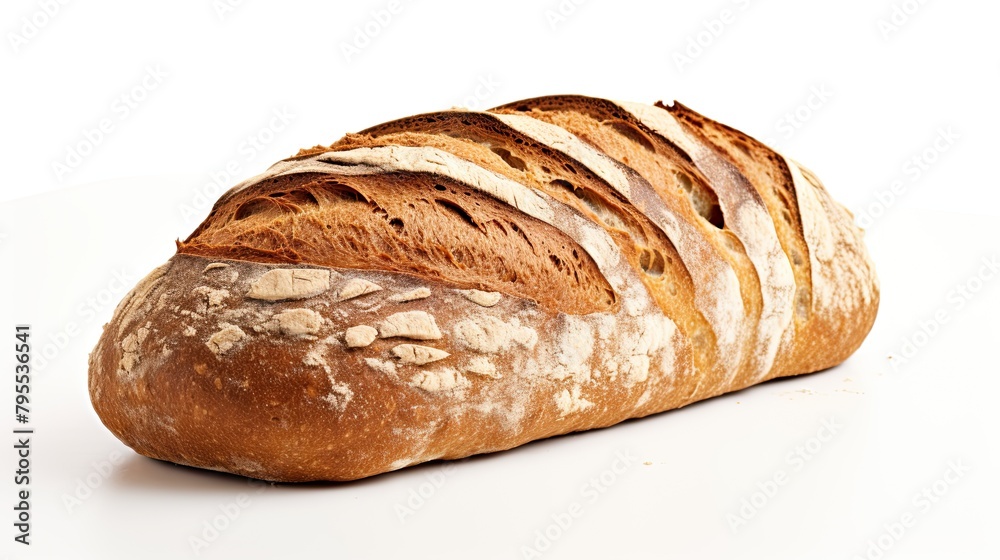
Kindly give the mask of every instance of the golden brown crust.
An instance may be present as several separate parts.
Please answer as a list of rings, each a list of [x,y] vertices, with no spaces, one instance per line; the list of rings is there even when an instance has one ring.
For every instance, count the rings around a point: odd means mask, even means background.
[[[679,105],[654,107],[575,96],[557,96],[520,101],[487,113],[446,111],[387,123],[322,148],[306,150],[227,192],[170,261],[141,282],[120,305],[90,357],[90,393],[95,410],[110,430],[139,454],[273,481],[351,480],[434,459],[450,459],[508,448],[552,435],[599,427],[677,407],[779,376],[810,372],[837,364],[856,349],[871,327],[878,305],[878,284],[857,228],[811,172],[738,132]]]
[[[684,405],[683,396],[664,383],[627,383],[628,371],[603,372],[607,387],[581,387],[574,379],[583,376],[588,361],[640,343],[641,333],[606,314],[578,324],[572,315],[549,313],[527,300],[505,296],[488,308],[473,295],[406,275],[333,268],[328,289],[312,297],[269,302],[248,297],[254,284],[268,271],[304,269],[179,254],[130,298],[135,302],[114,318],[91,357],[91,398],[98,415],[117,437],[141,454],[183,464],[278,481],[351,480],[437,458],[455,458],[513,447],[538,438],[617,423],[627,417],[648,415],[664,404]],[[345,342],[348,329],[365,324],[382,333],[394,315],[417,312],[432,316],[441,338],[416,339],[410,334],[376,339],[368,346],[352,348]],[[395,347],[413,345],[445,351],[449,356],[423,365],[407,364],[394,356]],[[680,378],[691,375],[690,357],[680,337],[673,337],[669,353],[653,359],[667,360]],[[361,279],[380,289],[342,301],[343,288]],[[283,329],[281,316],[320,315],[319,324],[289,320]],[[401,296],[426,288],[431,295],[413,300]],[[590,348],[585,364],[567,353],[584,350]]]

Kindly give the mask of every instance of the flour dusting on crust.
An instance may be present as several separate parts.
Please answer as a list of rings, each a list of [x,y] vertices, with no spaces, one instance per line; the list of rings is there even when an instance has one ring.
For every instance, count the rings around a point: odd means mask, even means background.
[[[471,351],[489,354],[505,350],[516,344],[531,349],[537,343],[538,335],[536,331],[530,327],[522,326],[519,319],[515,316],[509,323],[491,315],[479,314],[461,320],[455,324],[452,332],[458,344]]]
[[[141,345],[150,333],[151,323],[147,322],[143,327],[139,327],[134,333],[131,333],[124,338],[121,344],[122,356],[119,362],[119,375],[126,377],[130,377],[135,373],[135,369],[142,360],[141,349]]]
[[[594,403],[581,397],[581,386],[575,385],[570,389],[563,390],[555,396],[555,402],[561,416],[582,411],[592,407]]]
[[[238,326],[226,323],[223,323],[220,330],[213,334],[206,343],[210,350],[218,357],[228,352],[232,349],[240,342],[247,337],[246,333]]]
[[[353,348],[365,347],[374,342],[378,335],[377,329],[367,325],[356,325],[347,329],[345,333],[345,341],[348,347]]]
[[[502,295],[498,292],[489,292],[473,289],[469,290],[460,290],[460,292],[466,299],[484,307],[492,307],[499,303]]]
[[[442,338],[442,334],[435,321],[435,317],[424,311],[409,311],[392,314],[380,323],[378,329],[380,338],[404,337],[419,340],[434,340]]]
[[[273,269],[264,273],[251,284],[247,297],[268,301],[291,300],[303,299],[316,296],[330,289],[330,271],[322,269]]]
[[[451,391],[467,387],[470,383],[463,375],[453,368],[443,368],[435,370],[426,370],[418,372],[410,381],[411,385],[429,392],[442,392]]]
[[[436,348],[411,344],[403,344],[395,346],[391,352],[399,359],[401,363],[407,364],[422,365],[447,358],[450,354],[442,350]]]
[[[427,298],[431,296],[431,290],[426,287],[421,287],[415,289],[393,295],[388,298],[389,302],[403,303]]]
[[[383,290],[381,286],[367,280],[359,278],[351,278],[339,289],[337,299],[341,302]]]
[[[298,309],[289,309],[275,315],[273,320],[277,321],[278,327],[282,334],[291,336],[298,335],[314,335],[318,333],[323,323],[323,317],[317,312],[311,309],[300,308]]]

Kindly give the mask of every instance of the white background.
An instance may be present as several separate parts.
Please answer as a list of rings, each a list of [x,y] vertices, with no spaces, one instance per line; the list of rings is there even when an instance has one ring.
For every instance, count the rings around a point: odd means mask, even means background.
[[[406,0],[387,18],[388,1],[343,2],[217,2],[67,2],[12,0],[0,7],[4,178],[0,193],[0,259],[3,263],[1,335],[24,321],[33,326],[36,359],[32,390],[32,546],[13,543],[13,436],[0,444],[2,553],[11,558],[525,558],[607,558],[997,558],[999,444],[996,437],[1000,278],[982,263],[1000,258],[1000,190],[995,171],[1000,90],[996,3],[942,0],[638,2],[441,2]],[[534,443],[515,450],[452,464],[424,465],[350,484],[252,485],[242,478],[169,465],[135,455],[104,428],[88,403],[85,360],[120,297],[195,228],[221,190],[298,150],[392,118],[459,105],[483,108],[534,95],[576,93],[647,102],[675,100],[777,146],[818,173],[830,191],[868,225],[867,241],[881,278],[883,305],[866,344],[843,365],[822,373],[773,383],[613,428]],[[8,380],[1,394],[13,429],[13,386]],[[785,482],[769,495],[760,494],[776,476]],[[889,531],[908,512],[913,525]],[[236,508],[232,522],[217,517]]]

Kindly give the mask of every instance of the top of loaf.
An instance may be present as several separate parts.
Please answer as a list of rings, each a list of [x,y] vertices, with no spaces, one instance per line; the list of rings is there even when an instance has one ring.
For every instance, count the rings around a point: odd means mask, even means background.
[[[460,289],[506,294],[534,302],[548,312],[572,315],[617,312],[640,315],[650,303],[671,319],[692,342],[695,364],[743,383],[771,376],[778,354],[801,352],[788,368],[826,367],[790,342],[795,331],[829,331],[826,309],[848,309],[877,298],[877,284],[857,229],[810,172],[743,133],[712,121],[681,105],[644,105],[579,96],[551,96],[514,102],[485,112],[451,110],[399,119],[348,135],[329,146],[306,149],[225,193],[195,232],[177,246],[179,253],[240,260],[374,270],[407,274]],[[308,289],[308,285],[277,279],[261,290]],[[852,254],[850,263],[836,264],[838,254]],[[754,332],[749,342],[737,334]]]

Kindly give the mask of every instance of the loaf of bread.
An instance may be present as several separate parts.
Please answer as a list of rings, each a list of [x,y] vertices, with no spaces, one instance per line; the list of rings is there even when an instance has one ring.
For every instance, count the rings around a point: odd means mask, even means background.
[[[678,104],[653,106],[578,96],[553,96],[520,101],[485,112],[453,110],[399,119],[296,154],[227,192],[169,261],[149,274],[119,305],[89,359],[89,389],[95,411],[112,433],[140,455],[272,481],[353,480],[428,461],[505,450],[537,439],[605,426],[675,408],[772,379],[822,370],[842,362],[860,345],[874,321],[879,299],[877,280],[858,228],[810,171],[746,135]]]

